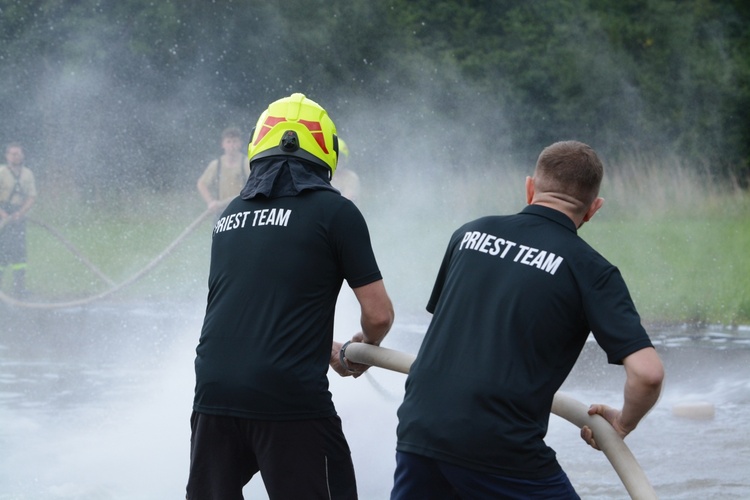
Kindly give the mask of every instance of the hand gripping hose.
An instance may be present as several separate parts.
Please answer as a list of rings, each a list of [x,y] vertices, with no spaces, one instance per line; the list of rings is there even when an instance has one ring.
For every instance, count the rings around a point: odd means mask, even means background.
[[[593,430],[597,444],[608,459],[623,483],[631,498],[639,500],[649,500],[658,498],[650,482],[628,447],[607,421],[599,415],[588,415],[588,408],[582,403],[569,396],[559,392],[555,394],[551,412],[581,428],[586,425]],[[341,356],[349,361],[383,368],[402,373],[407,374],[416,356],[394,350],[362,343],[348,343],[342,350]]]

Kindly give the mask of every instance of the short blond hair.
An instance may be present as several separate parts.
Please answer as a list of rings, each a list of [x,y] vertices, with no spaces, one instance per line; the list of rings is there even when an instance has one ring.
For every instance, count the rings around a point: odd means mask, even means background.
[[[536,189],[542,192],[555,192],[568,195],[587,207],[597,198],[603,176],[603,164],[595,151],[589,145],[576,141],[561,141],[546,147],[540,154],[537,161],[534,177]]]

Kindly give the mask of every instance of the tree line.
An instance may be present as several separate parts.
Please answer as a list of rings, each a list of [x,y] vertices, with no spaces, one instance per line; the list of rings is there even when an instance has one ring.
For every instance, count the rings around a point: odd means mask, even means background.
[[[382,143],[397,143],[404,152],[428,135],[445,141],[436,146],[452,162],[481,163],[497,151],[516,152],[525,161],[555,139],[584,139],[611,158],[674,156],[702,174],[747,184],[750,170],[750,4],[742,0],[452,0],[288,0],[284,1],[232,0],[122,0],[0,0],[0,139],[22,141],[43,170],[55,168],[93,189],[109,180],[167,188],[194,180],[190,174],[216,151],[220,129],[236,123],[248,131],[266,104],[293,91],[303,91],[325,106],[349,133],[361,154],[383,155]]]

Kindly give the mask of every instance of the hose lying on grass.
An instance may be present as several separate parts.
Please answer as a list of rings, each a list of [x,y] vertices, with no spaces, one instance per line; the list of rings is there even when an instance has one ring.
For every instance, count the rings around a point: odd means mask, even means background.
[[[48,230],[62,242],[79,260],[104,281],[110,285],[108,289],[92,296],[75,300],[60,302],[34,302],[22,300],[9,296],[0,290],[0,301],[13,306],[38,309],[50,309],[74,307],[85,305],[104,298],[134,283],[153,269],[166,257],[179,246],[186,237],[196,229],[205,218],[214,213],[212,210],[206,210],[194,221],[171,243],[158,255],[144,267],[129,278],[120,283],[116,284],[99,270],[56,230],[49,226],[33,219],[29,219],[30,223],[35,223]]]

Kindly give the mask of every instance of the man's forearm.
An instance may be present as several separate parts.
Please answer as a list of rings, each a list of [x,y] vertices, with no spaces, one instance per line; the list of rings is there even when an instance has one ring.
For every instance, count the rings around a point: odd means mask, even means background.
[[[624,402],[620,421],[624,429],[629,432],[636,428],[641,419],[651,410],[658,400],[661,390],[661,382],[657,385],[649,384],[644,384],[639,382],[627,381],[624,390]]]
[[[640,421],[657,402],[661,391],[664,374],[663,366],[654,348],[645,348],[630,355],[623,361],[626,371],[626,381],[624,389],[624,402],[620,422],[626,432],[632,431]]]

